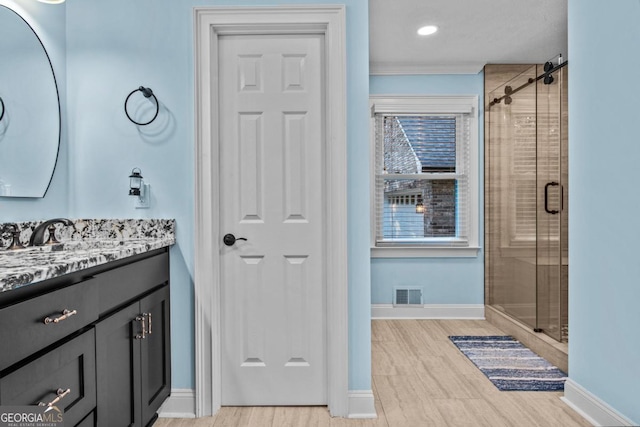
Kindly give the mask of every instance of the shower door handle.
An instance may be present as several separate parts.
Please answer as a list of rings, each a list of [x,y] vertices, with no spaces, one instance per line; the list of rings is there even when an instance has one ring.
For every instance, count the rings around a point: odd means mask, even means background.
[[[560,212],[557,210],[550,210],[548,206],[548,190],[550,186],[557,186],[560,184],[557,182],[553,181],[548,183],[545,186],[544,196],[545,200],[544,201],[545,207],[545,211],[550,214],[557,214]]]

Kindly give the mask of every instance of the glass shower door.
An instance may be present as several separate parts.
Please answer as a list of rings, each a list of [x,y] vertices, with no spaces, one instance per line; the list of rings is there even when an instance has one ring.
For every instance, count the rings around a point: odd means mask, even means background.
[[[487,165],[486,192],[486,267],[489,284],[489,300],[491,305],[533,328],[537,328],[536,311],[537,289],[536,280],[537,270],[536,259],[537,185],[536,162],[537,151],[536,146],[537,129],[536,118],[536,101],[537,85],[528,83],[536,78],[536,65],[498,88],[490,94],[489,100],[500,99],[488,109],[489,129]]]
[[[531,66],[526,71],[489,93],[488,124],[486,167],[485,263],[489,304],[534,329],[561,341],[568,341],[568,162],[567,66],[552,73],[553,79],[545,76],[543,66]]]
[[[567,175],[567,125],[566,110],[562,104],[566,97],[566,67],[550,75],[552,79],[540,79],[537,83],[537,214],[537,266],[536,301],[537,319],[536,330],[546,333],[558,341],[562,340],[563,314],[566,318],[566,297],[562,292],[567,290],[566,264],[567,216],[565,210]],[[538,76],[544,72],[541,65],[538,69]]]

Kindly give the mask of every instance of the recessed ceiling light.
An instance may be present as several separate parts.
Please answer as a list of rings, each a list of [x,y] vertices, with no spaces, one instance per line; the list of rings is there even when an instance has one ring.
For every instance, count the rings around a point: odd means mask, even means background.
[[[38,0],[39,2],[51,4],[57,4],[64,3],[65,0]]]
[[[424,26],[418,29],[417,33],[422,36],[430,35],[433,34],[438,31],[438,27],[433,25],[427,25],[429,26]]]

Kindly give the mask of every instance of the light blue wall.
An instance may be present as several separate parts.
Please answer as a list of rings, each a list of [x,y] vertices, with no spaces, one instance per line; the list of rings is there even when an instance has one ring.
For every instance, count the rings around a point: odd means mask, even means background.
[[[467,74],[443,74],[421,75],[400,75],[378,76],[370,76],[369,82],[370,90],[370,94],[375,95],[395,94],[402,95],[479,95],[481,106],[484,92],[484,74],[481,72],[475,75]],[[482,125],[482,115],[479,118]]]
[[[68,121],[71,158],[71,204],[75,216],[105,218],[176,218],[177,245],[171,249],[172,370],[173,388],[194,388],[193,220],[194,210],[193,69],[191,19],[191,5],[186,2],[110,1],[67,1]],[[152,126],[138,128],[124,115],[123,104],[128,93],[141,85],[152,87],[162,106],[159,116]],[[139,210],[133,208],[133,199],[128,194],[128,177],[133,167],[139,167],[146,182],[151,183],[151,209]]]
[[[66,112],[66,58],[65,27],[66,19],[64,6],[44,4],[34,1],[0,0],[0,4],[8,7],[22,16],[34,29],[43,43],[53,65],[60,95],[62,120],[60,145],[55,172],[45,198],[0,198],[0,222],[42,219],[42,212],[47,212],[47,217],[53,217],[69,215],[69,185],[68,181],[69,157],[65,118]],[[29,173],[28,153],[24,154],[25,175]],[[10,58],[0,58],[4,62]],[[11,84],[11,82],[2,82],[2,84]]]
[[[388,259],[375,258],[371,260],[372,304],[389,304],[393,302],[393,286],[424,286],[424,304],[484,304],[484,257],[482,249],[475,258],[434,258]],[[375,95],[393,94],[404,95],[478,95],[480,112],[479,117],[479,185],[480,203],[479,207],[480,241],[482,245],[484,233],[483,222],[483,148],[484,134],[483,125],[484,119],[482,110],[484,89],[483,72],[476,75],[424,75],[370,76],[370,94]]]
[[[640,425],[640,309],[640,266],[637,243],[640,239],[638,216],[640,209],[640,180],[638,172],[640,158],[639,113],[640,86],[637,82],[640,68],[640,25],[640,2],[636,0],[619,0],[614,2],[598,0],[569,0],[569,156],[570,170],[569,297],[570,333],[569,352],[570,378],[634,422]]]
[[[64,58],[55,65],[59,69],[66,69],[66,85],[68,142],[54,178],[54,184],[45,199],[37,201],[10,200],[1,202],[3,220],[41,219],[62,215],[73,217],[167,217],[177,219],[177,244],[171,251],[173,386],[179,388],[194,388],[194,305],[193,301],[194,213],[194,87],[192,7],[206,5],[269,5],[283,3],[336,3],[332,1],[232,1],[116,0],[110,1],[85,0],[68,2],[35,17],[40,22],[56,21],[56,28],[64,28],[66,11],[66,68]],[[368,3],[363,0],[347,0],[348,97],[348,200],[349,312],[349,388],[357,390],[370,389],[370,269],[368,243],[369,223],[360,214],[360,207],[369,205],[368,148]],[[152,87],[162,105],[158,120],[148,127],[138,128],[127,120],[123,111],[123,102],[128,93],[141,85]],[[141,167],[143,176],[152,187],[152,207],[147,210],[134,210],[132,198],[127,195],[129,173],[133,167]],[[59,33],[53,42],[62,43],[65,39]]]

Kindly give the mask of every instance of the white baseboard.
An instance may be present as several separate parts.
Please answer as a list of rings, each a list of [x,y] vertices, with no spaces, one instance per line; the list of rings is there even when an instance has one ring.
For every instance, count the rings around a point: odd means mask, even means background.
[[[564,397],[561,398],[564,402],[595,426],[633,426],[637,424],[620,414],[600,399],[569,378],[565,383],[564,390]]]
[[[361,419],[370,419],[377,418],[374,401],[374,396],[372,390],[351,390],[348,392],[349,406],[348,404],[349,410],[348,418]]]
[[[195,418],[195,391],[191,389],[173,389],[169,398],[163,404],[158,412],[160,418]],[[366,419],[377,418],[374,401],[374,396],[372,390],[354,390],[348,392],[349,406],[349,413],[348,418],[355,418]]]
[[[485,319],[485,308],[484,304],[426,304],[420,307],[395,307],[391,304],[372,304],[372,318],[375,319]]]
[[[191,389],[172,389],[169,398],[163,403],[158,412],[160,418],[195,418],[195,390]]]

